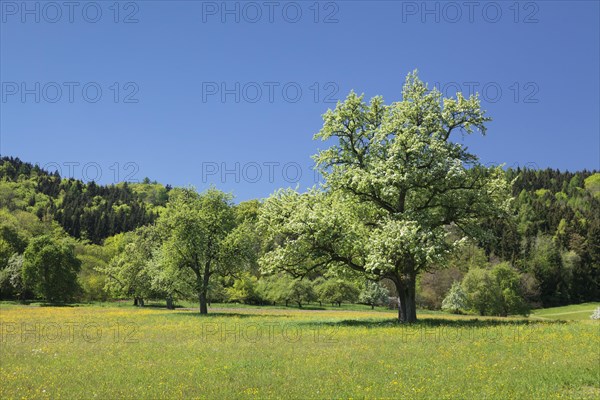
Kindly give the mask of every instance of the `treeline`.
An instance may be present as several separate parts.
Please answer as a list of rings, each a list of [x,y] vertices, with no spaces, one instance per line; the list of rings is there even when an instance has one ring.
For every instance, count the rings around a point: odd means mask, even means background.
[[[105,239],[118,233],[130,231],[138,227],[152,223],[158,215],[158,209],[166,205],[169,188],[156,183],[136,184],[123,183],[116,185],[102,186],[92,182],[86,184],[76,179],[62,179],[57,172],[52,174],[35,165],[10,157],[1,157],[0,162],[0,207],[13,211],[20,210],[32,213],[41,220],[54,219],[71,236],[78,239],[85,239],[98,245]]]
[[[199,195],[187,189],[174,189],[152,182],[104,186],[61,177],[14,158],[3,157],[0,162],[0,299],[41,299],[49,301],[132,299],[140,306],[149,299],[163,299],[171,308],[177,300],[204,298],[204,302],[221,301],[255,304],[280,304],[301,306],[309,302],[333,303],[354,302],[385,306],[396,295],[394,285],[384,280],[379,283],[367,280],[362,276],[311,273],[301,279],[282,273],[264,275],[256,262],[274,243],[264,243],[259,221],[262,204],[256,200],[233,205],[230,198],[215,190]],[[514,195],[509,218],[489,221],[483,225],[492,233],[486,239],[463,246],[446,263],[418,276],[417,301],[421,307],[495,315],[526,313],[531,307],[560,305],[600,300],[600,173],[591,171],[565,172],[554,170],[506,170]],[[209,260],[211,280],[203,281],[205,265],[194,264],[194,260]],[[48,267],[56,272],[48,275]]]

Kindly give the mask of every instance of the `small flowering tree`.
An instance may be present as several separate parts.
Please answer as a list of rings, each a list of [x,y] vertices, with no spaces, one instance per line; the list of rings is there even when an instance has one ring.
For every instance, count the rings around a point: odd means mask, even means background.
[[[442,310],[457,314],[463,310],[467,308],[467,297],[465,293],[462,288],[461,284],[456,280],[452,285],[447,295],[444,299],[442,303]]]
[[[387,303],[389,297],[389,293],[387,289],[379,284],[378,282],[366,281],[364,287],[359,296],[359,301],[366,304],[370,305],[372,309],[379,304],[383,304]]]
[[[598,307],[590,317],[593,320],[600,320],[600,307]]]

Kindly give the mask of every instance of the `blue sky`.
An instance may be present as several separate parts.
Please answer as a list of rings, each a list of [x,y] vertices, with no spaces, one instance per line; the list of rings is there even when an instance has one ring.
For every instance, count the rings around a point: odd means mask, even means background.
[[[1,1],[0,100],[0,152],[61,171],[63,175],[109,183],[148,177],[174,186],[192,184],[200,190],[211,184],[235,194],[238,200],[266,197],[277,188],[297,185],[302,189],[316,183],[310,156],[325,145],[311,139],[321,126],[321,115],[352,89],[369,97],[382,94],[387,102],[399,100],[406,73],[418,68],[421,79],[447,93],[479,91],[483,107],[493,119],[486,137],[459,138],[486,163],[571,169],[600,169],[600,3],[596,1],[473,2],[349,1],[244,2],[162,1],[112,1],[80,2],[66,7],[63,2]]]

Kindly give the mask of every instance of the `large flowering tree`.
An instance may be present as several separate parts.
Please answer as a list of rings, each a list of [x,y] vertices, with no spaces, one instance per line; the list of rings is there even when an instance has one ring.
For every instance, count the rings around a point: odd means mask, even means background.
[[[506,211],[509,199],[509,188],[500,167],[487,168],[463,145],[451,140],[454,134],[485,133],[485,123],[490,120],[482,111],[477,97],[442,98],[439,91],[429,89],[413,72],[407,76],[402,101],[385,106],[381,97],[375,97],[368,103],[354,93],[325,114],[323,128],[314,137],[333,144],[313,157],[325,180],[324,186],[302,193],[291,190],[278,191],[266,201],[261,214],[261,223],[268,241],[268,250],[260,261],[264,270],[284,270],[296,275],[303,275],[319,269],[355,270],[374,278],[388,278],[394,283],[398,293],[400,322],[416,322],[415,293],[417,275],[424,270],[443,266],[445,258],[468,237],[480,237],[485,235],[480,223],[482,218],[499,217]]]

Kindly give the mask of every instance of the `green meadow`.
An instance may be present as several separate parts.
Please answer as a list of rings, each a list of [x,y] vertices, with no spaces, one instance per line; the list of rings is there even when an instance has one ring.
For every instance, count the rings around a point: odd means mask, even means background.
[[[543,309],[534,310],[531,315],[532,318],[538,318],[560,320],[589,320],[591,315],[596,308],[600,307],[600,303],[585,303],[583,304],[573,305]]]
[[[0,399],[49,398],[53,399],[172,398],[310,398],[535,399],[597,399],[600,395],[600,322],[588,318],[597,303],[536,311],[530,318],[488,318],[419,312],[419,322],[409,325],[397,324],[395,312],[382,309],[371,310],[366,307],[309,309],[212,306],[209,315],[200,316],[196,309],[135,308],[129,305],[102,304],[68,307],[48,307],[2,303],[0,307],[1,338],[0,363]],[[589,313],[587,318],[579,318],[580,313]]]

